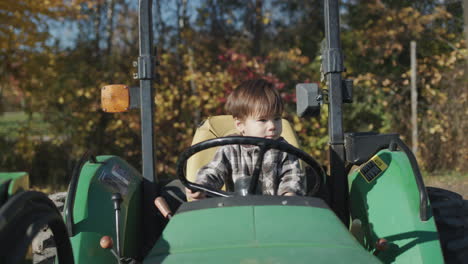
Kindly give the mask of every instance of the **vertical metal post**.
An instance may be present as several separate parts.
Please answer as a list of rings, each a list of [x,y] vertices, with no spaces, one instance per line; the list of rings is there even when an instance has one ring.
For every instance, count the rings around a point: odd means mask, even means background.
[[[138,72],[137,78],[140,80],[140,96],[141,118],[142,154],[143,193],[143,214],[141,226],[146,230],[139,230],[143,235],[142,245],[140,254],[145,255],[151,248],[158,236],[158,231],[156,227],[157,217],[154,209],[153,202],[157,194],[158,180],[155,170],[154,117],[154,111],[155,105],[154,101],[153,80],[155,76],[154,69],[153,42],[152,17],[152,0],[139,0],[139,43]]]
[[[142,146],[142,171],[144,179],[150,182],[157,182],[157,178],[155,172],[154,137],[154,93],[153,89],[154,67],[152,49],[153,47],[152,42],[152,5],[151,0],[140,0],[139,5],[139,46],[138,69],[138,78],[140,82],[141,122]]]
[[[416,157],[417,156],[418,148],[418,136],[417,113],[417,98],[418,96],[416,83],[417,79],[417,75],[416,68],[417,70],[416,51],[416,42],[412,40],[410,44],[411,48],[411,112],[412,134],[412,151]]]
[[[329,169],[330,175],[329,184],[331,195],[331,206],[334,211],[347,227],[349,221],[348,204],[348,192],[347,175],[345,175],[345,156],[342,109],[342,81],[341,74],[344,70],[340,39],[339,8],[338,0],[325,0],[324,7],[326,46],[323,52],[323,68],[329,88],[329,107],[328,111],[329,115],[328,121],[329,135]]]

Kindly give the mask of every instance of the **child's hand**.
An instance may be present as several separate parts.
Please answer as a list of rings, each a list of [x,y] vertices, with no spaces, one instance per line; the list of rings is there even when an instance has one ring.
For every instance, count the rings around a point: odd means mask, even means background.
[[[195,192],[192,192],[190,189],[186,188],[185,187],[187,198],[188,196],[191,200],[195,201],[197,200],[204,199],[206,197],[204,192],[199,191]]]
[[[296,196],[296,194],[292,192],[287,192],[282,195],[284,196]]]

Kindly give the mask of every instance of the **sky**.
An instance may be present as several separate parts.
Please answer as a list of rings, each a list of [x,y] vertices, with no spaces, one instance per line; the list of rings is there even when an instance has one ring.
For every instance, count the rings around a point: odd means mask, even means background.
[[[48,24],[49,32],[53,37],[49,40],[47,44],[52,46],[58,39],[60,48],[65,49],[69,48],[73,48],[73,46],[76,42],[75,40],[78,35],[78,26],[77,22],[48,20]],[[162,12],[163,20],[168,24],[173,24],[177,23],[176,18],[172,15],[176,13],[176,1],[169,0],[171,1],[162,1]],[[187,0],[188,10],[188,14],[190,18],[190,22],[194,22],[196,18],[196,9],[202,5],[201,0]],[[138,2],[139,1],[135,0],[129,3],[136,3],[132,7],[136,9],[138,8]],[[153,12],[155,9],[155,1],[153,1]]]

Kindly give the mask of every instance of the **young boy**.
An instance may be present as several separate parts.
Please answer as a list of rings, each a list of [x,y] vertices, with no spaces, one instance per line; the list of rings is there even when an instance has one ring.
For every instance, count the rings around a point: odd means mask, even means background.
[[[227,112],[233,116],[236,128],[241,136],[250,136],[285,141],[281,136],[282,130],[282,122],[283,102],[278,92],[274,88],[272,83],[260,79],[245,81],[234,90],[228,97],[226,107]],[[252,175],[255,163],[258,157],[259,147],[250,145],[225,145],[218,149],[212,161],[200,169],[197,174],[197,183],[217,189],[221,189],[224,184],[227,191],[234,191],[234,184],[239,178]],[[299,160],[294,156],[275,149],[270,149],[265,154],[256,193],[267,195],[304,195],[304,173],[300,166]],[[192,192],[187,188],[187,195],[194,200],[205,198],[204,192]]]

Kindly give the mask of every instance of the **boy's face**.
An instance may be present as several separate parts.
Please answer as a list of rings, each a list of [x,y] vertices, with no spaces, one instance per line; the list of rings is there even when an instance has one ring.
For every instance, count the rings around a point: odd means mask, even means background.
[[[259,116],[250,116],[242,120],[236,118],[235,123],[236,127],[243,136],[248,136],[265,138],[272,139],[278,139],[282,132],[282,124],[281,117],[279,116],[257,117]]]

